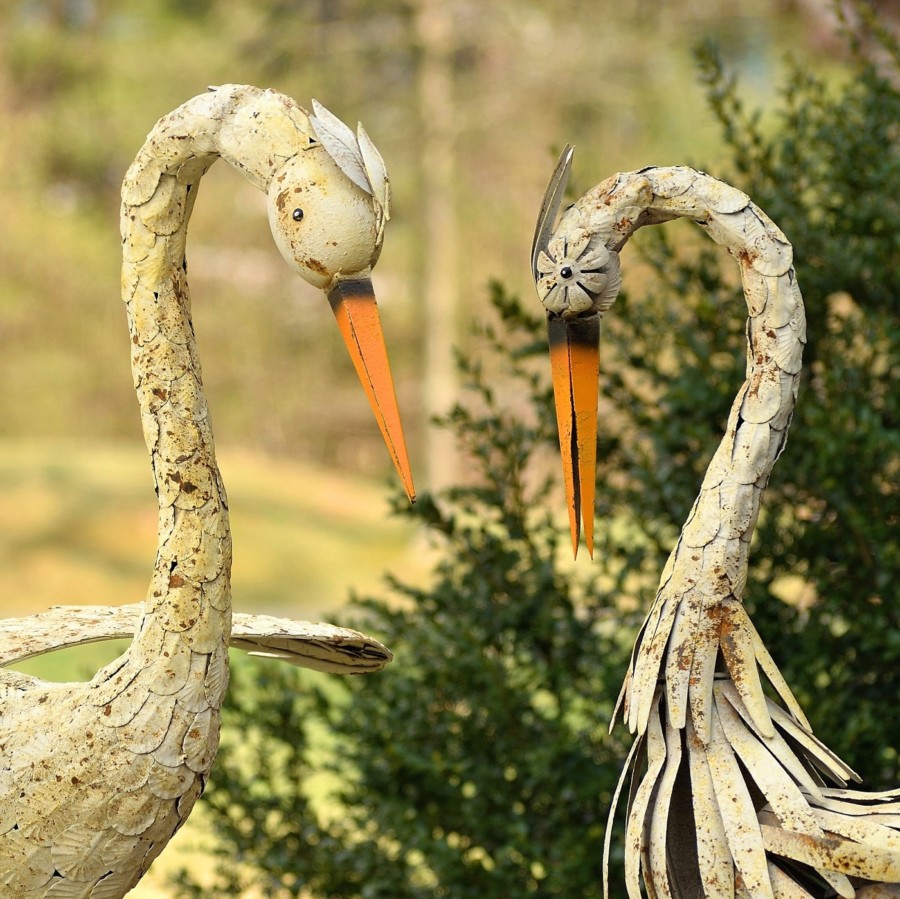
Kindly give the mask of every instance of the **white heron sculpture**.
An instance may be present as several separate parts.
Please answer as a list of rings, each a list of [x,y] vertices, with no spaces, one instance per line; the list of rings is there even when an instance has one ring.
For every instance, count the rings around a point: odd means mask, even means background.
[[[771,470],[784,447],[797,393],[806,332],[804,309],[792,262],[792,248],[782,232],[742,191],[687,167],[652,167],[611,177],[568,206],[554,228],[571,164],[572,148],[566,148],[549,184],[536,227],[531,261],[537,290],[549,318],[550,350],[573,545],[577,552],[581,520],[591,549],[596,449],[599,320],[612,305],[620,287],[619,252],[637,228],[682,217],[693,220],[738,261],[749,313],[746,379],[732,406],[724,437],[710,463],[697,498],[663,572],[656,599],[639,634],[617,708],[636,739],[622,775],[631,774],[627,819],[625,873],[629,899],[641,899],[641,873],[647,896],[686,899],[804,899],[835,896],[871,899],[900,896],[900,792],[868,793],[847,789],[847,781],[860,779],[817,738],[743,607],[750,542]]]
[[[357,135],[313,100],[313,115],[281,93],[228,84],[193,99],[158,121],[125,177],[122,194],[123,297],[127,306],[134,380],[159,503],[159,536],[155,567],[145,604],[119,609],[61,609],[0,624],[0,665],[60,646],[132,633],[129,648],[87,683],[51,683],[0,669],[0,898],[118,899],[132,889],[186,818],[204,787],[217,750],[221,707],[228,679],[228,644],[322,670],[364,671],[380,668],[391,656],[377,641],[349,630],[249,616],[231,616],[231,544],[226,497],[217,465],[190,314],[185,255],[187,225],[201,177],[219,157],[227,161],[268,194],[269,219],[275,241],[290,266],[307,281],[325,291],[407,493],[413,499],[413,483],[369,272],[380,252],[389,206],[389,183],[382,159],[360,125]]]

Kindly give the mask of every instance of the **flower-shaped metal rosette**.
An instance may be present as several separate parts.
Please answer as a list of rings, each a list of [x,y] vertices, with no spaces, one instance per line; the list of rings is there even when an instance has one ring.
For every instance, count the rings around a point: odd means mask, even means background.
[[[546,250],[539,251],[536,266],[539,277],[536,285],[542,304],[550,313],[576,315],[594,308],[596,298],[604,293],[609,283],[609,274],[606,269],[611,257],[610,251],[602,243],[592,246],[591,233],[582,227],[566,233],[557,235],[551,239]]]

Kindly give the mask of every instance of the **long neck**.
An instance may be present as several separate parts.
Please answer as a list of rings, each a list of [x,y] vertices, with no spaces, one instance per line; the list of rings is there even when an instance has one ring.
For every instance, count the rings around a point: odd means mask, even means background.
[[[187,227],[200,178],[217,158],[223,157],[265,190],[276,167],[302,148],[306,118],[302,110],[282,95],[245,86],[229,86],[195,98],[159,121],[128,172],[122,190],[123,292],[132,344],[132,371],[159,504],[157,557],[142,622],[130,653],[142,665],[158,653],[168,634],[179,634],[193,654],[224,653],[231,627],[230,573],[231,549],[227,500],[216,462],[212,432],[192,323],[185,257]],[[252,141],[255,132],[264,132],[268,141]]]
[[[608,233],[607,246],[617,252],[637,228],[684,216],[693,219],[738,260],[749,314],[746,378],[731,408],[726,432],[708,468],[699,495],[663,573],[659,594],[683,595],[687,590],[698,589],[708,604],[730,597],[741,600],[746,580],[748,548],[759,510],[761,496],[776,460],[784,446],[798,390],[802,350],[806,340],[804,307],[792,265],[792,248],[782,233],[745,194],[707,175],[683,167],[657,168],[610,178],[577,203],[596,229]]]

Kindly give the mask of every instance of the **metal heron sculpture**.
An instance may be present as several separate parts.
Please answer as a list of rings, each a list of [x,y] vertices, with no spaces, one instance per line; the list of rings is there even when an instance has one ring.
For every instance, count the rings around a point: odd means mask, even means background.
[[[818,739],[743,607],[750,542],[769,475],[785,443],[797,394],[806,329],[804,309],[787,238],[746,194],[708,175],[685,167],[653,167],[610,177],[559,213],[573,153],[567,146],[547,187],[534,236],[532,263],[537,292],[547,312],[554,388],[573,547],[577,553],[581,527],[592,550],[596,449],[599,322],[612,305],[620,288],[619,252],[636,229],[682,217],[693,220],[738,261],[749,313],[746,379],[731,408],[724,437],[710,463],[697,498],[663,572],[656,598],[637,639],[613,721],[620,715],[636,737],[618,788],[629,774],[625,872],[629,899],[641,899],[641,875],[647,896],[681,899],[806,899],[835,896],[880,899],[900,896],[900,792],[866,793],[846,788],[858,776]],[[777,699],[762,689],[766,679]]]
[[[231,545],[227,500],[217,464],[191,319],[185,257],[187,227],[201,177],[221,157],[268,194],[269,221],[275,241],[290,267],[327,296],[407,494],[414,499],[414,488],[370,276],[379,254],[389,209],[389,182],[382,159],[361,126],[356,134],[313,100],[313,114],[278,92],[227,84],[191,100],[158,121],[126,175],[121,195],[122,294],[127,307],[133,376],[159,504],[157,558],[145,604],[121,609],[61,609],[0,625],[0,665],[59,646],[133,633],[129,648],[87,683],[51,683],[0,669],[0,898],[116,899],[131,890],[184,821],[204,788],[217,751],[221,706],[228,681],[228,644],[310,667],[336,671],[373,671],[391,657],[375,640],[343,629],[250,616],[231,616]]]

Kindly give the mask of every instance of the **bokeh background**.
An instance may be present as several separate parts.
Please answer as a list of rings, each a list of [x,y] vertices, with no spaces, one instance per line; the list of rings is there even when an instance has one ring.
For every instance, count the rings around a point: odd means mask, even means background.
[[[125,171],[154,121],[210,84],[234,82],[277,88],[307,105],[313,96],[350,124],[362,121],[387,161],[396,200],[375,280],[417,478],[428,489],[458,477],[466,462],[429,421],[458,395],[451,348],[468,344],[471,323],[486,315],[488,280],[501,278],[515,293],[530,294],[529,251],[534,218],[557,151],[568,141],[578,148],[572,190],[577,194],[608,174],[649,164],[700,164],[727,178],[716,125],[704,101],[691,51],[701,40],[714,39],[750,105],[769,106],[788,55],[827,79],[842,79],[844,68],[828,0],[516,0],[221,0],[1,0],[0,31],[0,611],[9,616],[60,603],[121,603],[142,599],[154,554],[155,502],[131,386],[123,304],[119,300],[118,190]],[[288,272],[269,237],[264,196],[222,163],[205,178],[187,240],[195,319],[235,530],[235,602],[239,609],[327,617],[354,588],[370,588],[389,569],[409,580],[425,576],[428,546],[413,525],[386,517],[390,463],[321,295]],[[31,667],[47,676],[81,676],[96,657],[91,650]],[[157,879],[138,895],[163,895]]]
[[[556,152],[565,141],[577,145],[574,193],[617,170],[718,159],[717,131],[702,97],[691,53],[698,41],[712,38],[740,78],[749,104],[767,105],[788,53],[813,69],[840,72],[827,0],[734,0],[488,3],[441,0],[321,0],[254,0],[141,2],[127,0],[5,0],[0,20],[0,425],[3,495],[0,516],[0,595],[8,613],[56,602],[116,602],[139,597],[153,549],[154,511],[129,374],[123,307],[119,300],[118,192],[123,174],[154,121],[210,84],[234,82],[274,87],[306,103],[314,96],[353,125],[362,120],[388,162],[396,202],[375,279],[419,482],[432,488],[451,480],[461,464],[451,444],[427,423],[457,395],[451,348],[466,345],[471,323],[485,314],[487,280],[500,278],[515,292],[530,292],[528,257],[534,218]],[[366,545],[385,563],[416,564],[404,549],[416,535],[384,524],[380,487],[390,478],[388,459],[321,295],[288,272],[268,235],[264,196],[223,164],[205,178],[191,226],[188,250],[197,329],[220,451],[234,501],[239,602],[281,608],[329,608],[357,574],[374,577]]]

